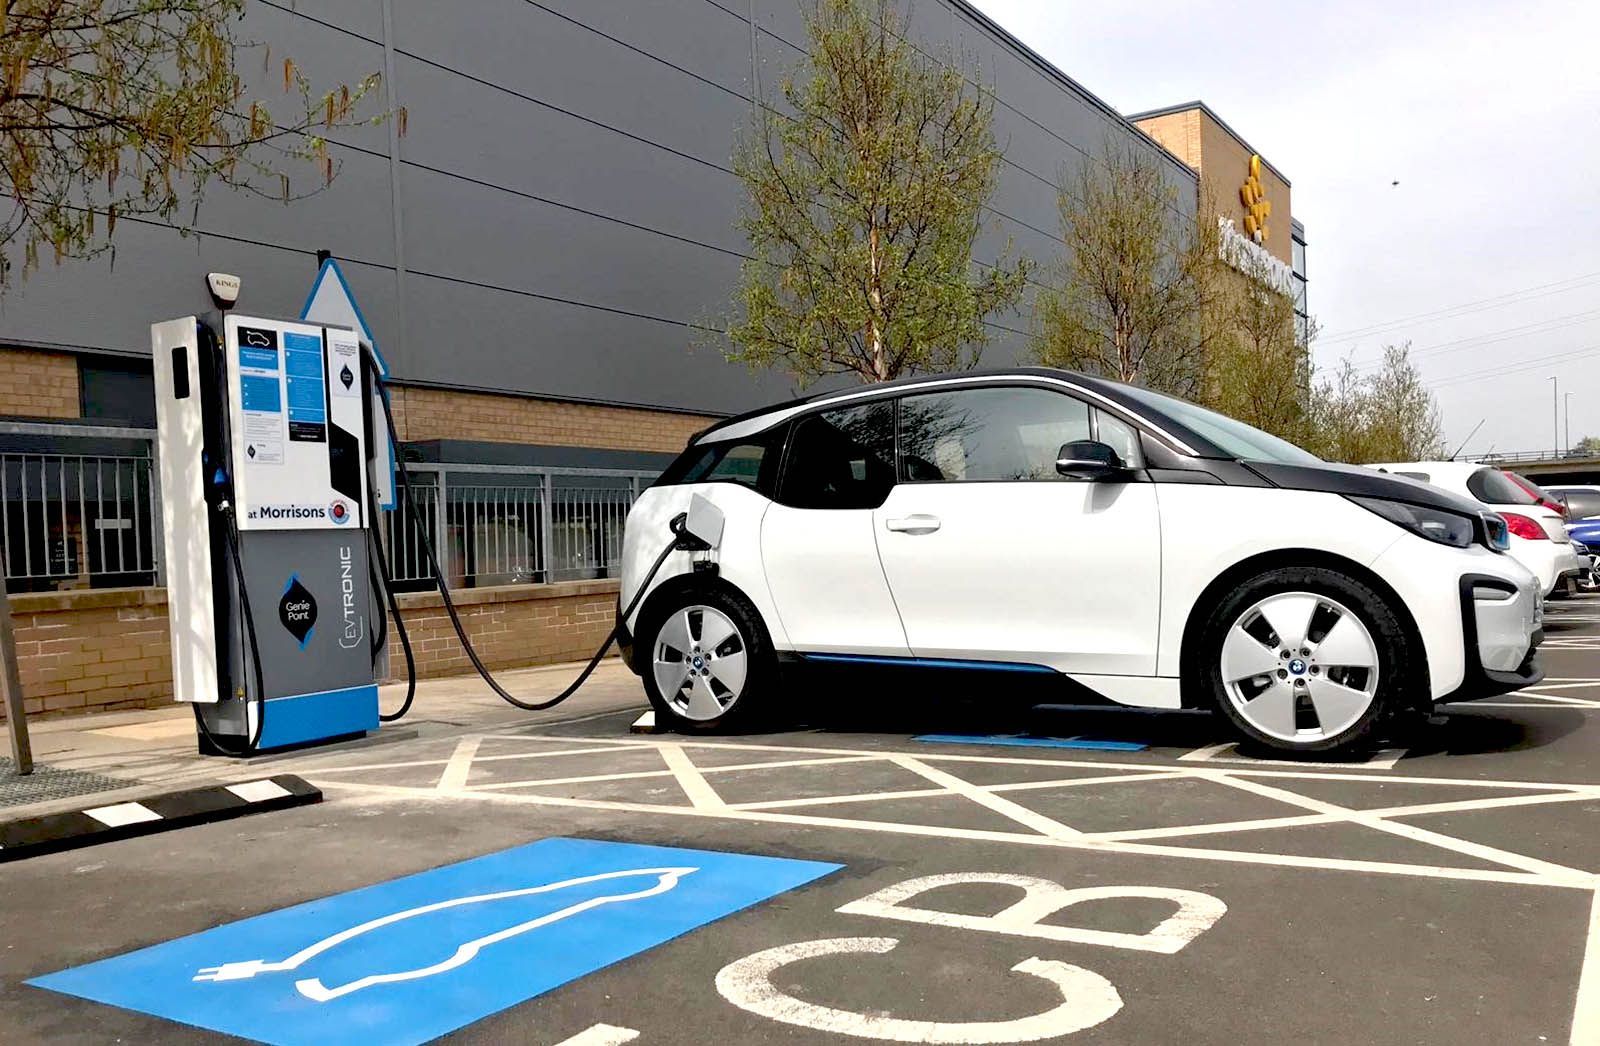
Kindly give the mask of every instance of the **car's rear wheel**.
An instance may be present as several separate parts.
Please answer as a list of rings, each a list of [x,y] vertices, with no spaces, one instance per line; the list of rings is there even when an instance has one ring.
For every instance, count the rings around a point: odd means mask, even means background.
[[[1219,606],[1205,633],[1204,666],[1216,706],[1245,736],[1281,751],[1317,752],[1365,746],[1391,714],[1415,704],[1420,658],[1389,599],[1360,581],[1325,568],[1288,568],[1268,571],[1238,586]]]
[[[680,729],[714,730],[751,719],[770,694],[775,667],[770,641],[756,609],[740,596],[718,589],[684,592],[654,607],[640,634],[650,657],[643,676],[649,700],[667,725]]]

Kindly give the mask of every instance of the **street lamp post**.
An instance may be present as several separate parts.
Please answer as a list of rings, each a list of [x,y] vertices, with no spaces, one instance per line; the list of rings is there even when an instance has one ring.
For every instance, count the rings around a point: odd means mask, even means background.
[[[1572,449],[1570,438],[1570,398],[1573,392],[1569,390],[1563,394],[1563,446],[1566,453],[1570,454]]]
[[[1559,399],[1559,384],[1558,377],[1552,375],[1549,379],[1553,382],[1552,391],[1552,413],[1553,441],[1555,445],[1554,456],[1560,458]]]

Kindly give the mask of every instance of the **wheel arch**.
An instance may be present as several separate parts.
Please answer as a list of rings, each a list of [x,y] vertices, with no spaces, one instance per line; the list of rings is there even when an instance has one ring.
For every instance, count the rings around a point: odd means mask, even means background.
[[[1407,640],[1418,659],[1415,668],[1421,673],[1424,693],[1428,692],[1426,650],[1419,627],[1411,610],[1395,590],[1376,571],[1352,559],[1323,550],[1304,548],[1276,549],[1246,557],[1221,572],[1201,593],[1190,608],[1182,635],[1180,651],[1180,699],[1184,708],[1210,707],[1211,696],[1201,682],[1201,638],[1210,613],[1228,590],[1255,576],[1270,570],[1286,568],[1323,568],[1346,574],[1375,590],[1386,600],[1402,626]]]
[[[722,576],[720,572],[702,571],[691,571],[675,575],[659,583],[646,598],[634,619],[641,632],[645,622],[654,620],[664,605],[671,605],[691,593],[719,592],[736,597],[748,606],[766,634],[769,644],[772,630],[761,611],[759,605],[748,593]]]

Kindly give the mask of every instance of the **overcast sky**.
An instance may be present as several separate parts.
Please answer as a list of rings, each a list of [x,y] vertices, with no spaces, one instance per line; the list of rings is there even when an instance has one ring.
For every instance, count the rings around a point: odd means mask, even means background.
[[[1143,0],[1136,4],[1057,0],[974,0],[977,7],[1109,104],[1125,113],[1201,98],[1292,181],[1292,212],[1308,229],[1309,305],[1324,334],[1315,347],[1319,367],[1350,353],[1358,363],[1377,357],[1385,341],[1411,340],[1418,367],[1436,391],[1452,446],[1486,418],[1466,451],[1552,449],[1552,374],[1570,397],[1570,439],[1600,434],[1600,56],[1600,0],[1285,0],[1260,6],[1207,0]]]

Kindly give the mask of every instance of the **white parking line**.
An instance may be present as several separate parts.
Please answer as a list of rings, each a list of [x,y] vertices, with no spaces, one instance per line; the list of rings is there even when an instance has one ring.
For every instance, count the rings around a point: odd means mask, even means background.
[[[1365,760],[1358,763],[1347,762],[1320,764],[1302,760],[1280,760],[1239,755],[1237,751],[1238,742],[1225,742],[1199,748],[1176,758],[1180,761],[1223,762],[1260,765],[1306,767],[1323,765],[1334,766],[1359,766],[1385,770],[1392,769],[1407,753],[1408,749],[1387,749],[1376,751]],[[1234,755],[1223,755],[1231,751]]]
[[[1600,1041],[1600,890],[1596,890],[1591,904],[1584,957],[1581,969],[1570,1038],[1570,1046],[1591,1046]]]
[[[702,810],[718,810],[726,807],[725,803],[686,754],[681,745],[668,743],[659,747],[662,758],[695,808]]]
[[[599,1023],[555,1045],[558,1046],[621,1046],[638,1038],[640,1033],[636,1030]]]
[[[946,772],[929,766],[910,756],[897,755],[890,758],[893,763],[941,785],[952,793],[959,795],[1051,838],[1066,838],[1081,835],[1079,831],[1011,801],[995,795],[973,784]]]

